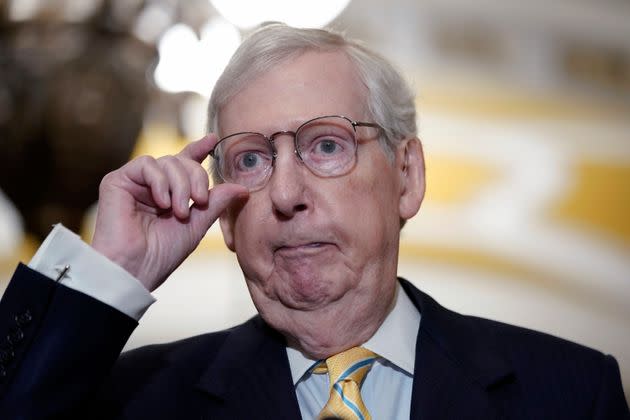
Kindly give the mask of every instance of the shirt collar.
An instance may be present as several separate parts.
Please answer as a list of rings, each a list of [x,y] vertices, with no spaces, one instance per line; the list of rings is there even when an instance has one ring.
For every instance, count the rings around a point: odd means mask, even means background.
[[[362,346],[372,351],[411,375],[413,375],[415,363],[416,343],[420,322],[421,315],[399,284],[397,283],[395,302],[394,306],[374,335],[366,342]],[[293,381],[295,385],[313,365],[319,361],[310,358],[294,348],[287,347],[287,353]]]

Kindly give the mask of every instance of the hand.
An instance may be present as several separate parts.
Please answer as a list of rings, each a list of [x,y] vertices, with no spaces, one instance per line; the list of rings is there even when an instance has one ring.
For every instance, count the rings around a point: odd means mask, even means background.
[[[219,184],[209,190],[208,174],[200,164],[217,142],[216,136],[210,135],[190,144],[175,156],[167,156],[157,159],[147,156],[139,157],[105,176],[100,185],[96,224],[92,247],[139,279],[150,292],[156,289],[183,261],[197,246],[209,228],[224,210],[232,203],[248,196],[247,188],[234,184]],[[193,206],[188,204],[193,199]]]

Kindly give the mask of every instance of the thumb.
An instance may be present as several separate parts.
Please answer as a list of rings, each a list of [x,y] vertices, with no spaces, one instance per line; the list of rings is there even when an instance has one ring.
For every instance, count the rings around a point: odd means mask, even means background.
[[[190,216],[190,222],[195,232],[200,232],[202,237],[210,227],[225,210],[228,206],[240,200],[244,200],[249,196],[249,192],[247,188],[240,185],[226,183],[217,185],[210,190],[208,204],[204,206],[192,206]]]

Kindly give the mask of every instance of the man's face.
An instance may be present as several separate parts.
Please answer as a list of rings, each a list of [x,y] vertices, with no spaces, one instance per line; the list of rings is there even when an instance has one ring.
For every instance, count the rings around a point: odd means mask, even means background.
[[[348,174],[333,178],[317,177],[297,159],[291,135],[279,135],[275,141],[278,154],[271,178],[265,187],[252,193],[241,207],[229,209],[220,220],[227,246],[235,251],[256,307],[265,320],[288,337],[290,341],[310,355],[323,356],[333,348],[354,344],[347,335],[370,336],[383,320],[392,303],[395,289],[400,219],[410,217],[410,211],[401,200],[404,182],[402,172],[403,148],[399,148],[395,163],[388,159],[376,139],[375,128],[357,128],[359,142],[357,164]],[[344,54],[310,52],[279,65],[250,83],[220,111],[221,136],[241,131],[256,131],[267,135],[282,130],[294,130],[305,120],[324,115],[343,115],[357,121],[368,121],[365,106],[365,88],[359,81],[355,70]]]

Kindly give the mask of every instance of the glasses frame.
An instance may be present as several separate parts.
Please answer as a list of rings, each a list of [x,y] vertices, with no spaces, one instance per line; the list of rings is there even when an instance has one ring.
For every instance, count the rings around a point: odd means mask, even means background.
[[[294,152],[298,159],[303,164],[312,172],[319,176],[327,177],[325,174],[319,173],[305,163],[298,147],[298,135],[304,127],[318,120],[329,118],[342,118],[351,124],[354,133],[355,157],[355,162],[358,149],[357,134],[357,127],[367,127],[376,128],[383,132],[383,127],[376,123],[356,121],[346,116],[340,115],[325,115],[310,119],[301,124],[295,131],[289,130],[285,130],[277,131],[268,136],[262,133],[251,131],[244,131],[230,134],[221,138],[214,146],[209,154],[216,162],[217,173],[224,182],[231,182],[224,178],[220,166],[218,163],[219,157],[215,155],[215,149],[223,142],[233,137],[248,134],[262,136],[270,145],[272,152],[272,162],[270,168],[271,170],[269,175],[265,175],[265,178],[261,185],[250,189],[250,190],[255,191],[264,187],[268,181],[273,170],[278,153],[274,143],[277,136],[289,135],[293,137],[294,147]],[[337,175],[332,175],[328,177],[339,176]]]

